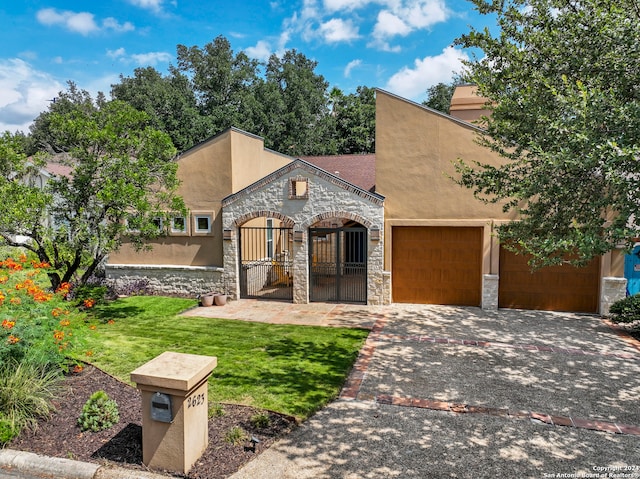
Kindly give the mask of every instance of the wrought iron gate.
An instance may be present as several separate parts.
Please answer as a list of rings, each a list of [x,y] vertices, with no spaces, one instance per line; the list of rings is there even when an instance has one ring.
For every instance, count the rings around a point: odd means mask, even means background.
[[[239,231],[240,271],[240,298],[258,298],[288,300],[293,300],[292,261],[292,228],[271,227],[269,219],[266,227],[241,227]]]
[[[313,228],[309,229],[310,300],[316,302],[324,301],[331,302],[367,303],[367,230],[363,227],[345,227],[343,228]]]

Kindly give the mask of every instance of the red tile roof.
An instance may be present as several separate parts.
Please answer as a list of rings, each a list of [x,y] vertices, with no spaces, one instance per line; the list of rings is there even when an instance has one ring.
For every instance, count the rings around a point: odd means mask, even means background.
[[[304,156],[299,158],[310,163],[363,189],[373,192],[375,189],[375,154],[353,154],[351,155],[311,156]]]
[[[70,178],[73,170],[71,166],[53,162],[48,162],[44,169],[49,173],[54,176],[65,176]]]

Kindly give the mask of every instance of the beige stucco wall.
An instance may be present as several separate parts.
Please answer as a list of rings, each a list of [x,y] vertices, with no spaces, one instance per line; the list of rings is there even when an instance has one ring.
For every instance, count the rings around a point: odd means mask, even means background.
[[[474,85],[460,85],[455,88],[451,101],[450,108],[450,115],[468,122],[473,122],[478,120],[483,116],[489,115],[490,111],[486,109],[486,99],[477,95],[477,87]]]
[[[456,184],[451,177],[456,177],[454,164],[459,157],[468,162],[477,161],[482,163],[499,164],[500,158],[475,142],[479,130],[472,125],[378,89],[376,97],[376,191],[385,197],[385,269],[391,270],[392,226],[472,226],[483,227],[485,232],[483,274],[497,274],[494,247],[498,244],[490,240],[495,222],[514,219],[514,214],[505,214],[499,204],[485,204],[475,198],[471,191]]]
[[[475,142],[478,130],[473,126],[382,91],[378,91],[376,99],[376,191],[385,197],[385,214],[387,219],[484,219],[488,218],[507,219],[511,217],[503,213],[500,205],[486,205],[474,198],[471,191],[456,184],[450,177],[456,175],[453,164],[459,157],[468,162],[475,161],[492,164],[499,164],[499,157]]]
[[[137,252],[128,244],[124,244],[119,251],[111,254],[109,260],[109,264],[136,264],[206,266],[223,266],[222,226],[221,221],[221,202],[223,198],[242,189],[292,161],[292,158],[265,149],[262,138],[234,129],[229,129],[217,136],[192,148],[178,157],[178,177],[182,183],[178,191],[183,198],[187,207],[190,211],[190,226],[188,235],[170,235],[150,243],[152,247],[151,252]],[[210,214],[213,220],[210,234],[195,234],[193,224],[193,214]]]

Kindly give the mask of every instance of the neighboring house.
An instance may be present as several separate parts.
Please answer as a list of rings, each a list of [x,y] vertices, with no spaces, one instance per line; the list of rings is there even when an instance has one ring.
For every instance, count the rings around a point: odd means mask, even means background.
[[[28,177],[26,181],[31,185],[43,190],[49,181],[58,176],[63,176],[70,177],[72,170],[72,168],[63,164],[54,161],[50,161],[42,168],[38,170],[37,174]],[[14,238],[16,242],[23,244],[26,243],[31,239],[28,236],[18,235]],[[43,221],[50,226],[53,220],[49,217],[43,219]]]
[[[493,230],[499,223],[516,219],[512,214],[505,214],[500,205],[485,205],[449,178],[454,174],[453,163],[459,158],[497,165],[501,159],[475,142],[478,127],[468,123],[482,115],[484,100],[476,98],[470,86],[457,89],[449,116],[378,89],[376,96],[376,154],[294,158],[265,149],[262,138],[231,128],[180,155],[178,173],[182,183],[180,190],[191,216],[173,219],[168,236],[154,242],[152,252],[136,253],[128,244],[109,257],[108,277],[122,284],[145,276],[158,291],[177,294],[194,294],[222,290],[234,297],[272,297],[296,302],[331,301],[382,304],[401,302],[481,306],[488,309],[507,307],[595,312],[606,312],[611,301],[624,296],[624,256],[615,251],[593,261],[587,268],[557,267],[530,273],[524,257],[514,255],[501,248]]]

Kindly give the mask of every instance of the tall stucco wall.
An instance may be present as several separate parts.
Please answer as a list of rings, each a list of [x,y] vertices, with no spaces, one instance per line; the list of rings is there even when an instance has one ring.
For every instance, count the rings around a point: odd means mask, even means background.
[[[376,95],[376,191],[385,197],[385,214],[387,219],[513,219],[510,215],[503,213],[500,205],[487,205],[475,199],[472,192],[456,184],[451,178],[456,176],[454,164],[459,157],[468,162],[477,161],[496,165],[500,161],[496,155],[476,143],[477,131],[473,126],[379,90]]]

